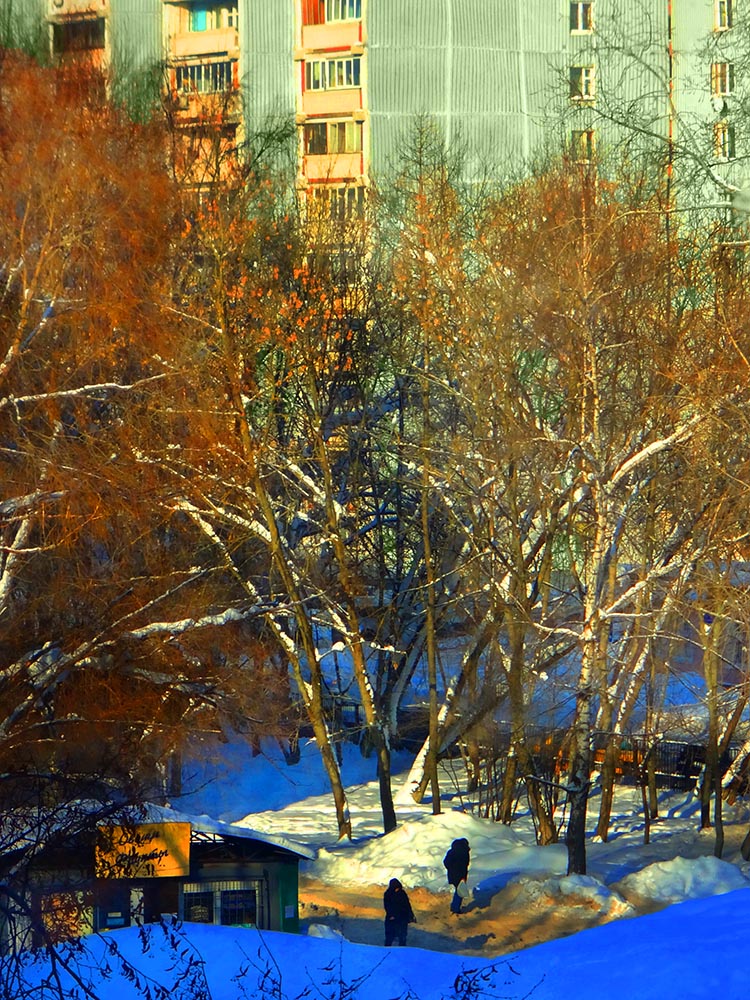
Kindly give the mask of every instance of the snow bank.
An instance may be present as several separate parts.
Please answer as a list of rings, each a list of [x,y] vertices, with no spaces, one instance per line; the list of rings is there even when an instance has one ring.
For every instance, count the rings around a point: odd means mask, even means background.
[[[514,879],[512,883],[521,885],[521,891],[516,900],[516,906],[520,903],[530,910],[546,910],[551,907],[572,909],[582,908],[607,920],[635,915],[635,909],[618,893],[593,877],[577,875],[543,879],[537,879],[524,876]]]
[[[750,881],[735,865],[711,856],[694,859],[688,859],[678,856],[671,860],[654,863],[620,880],[612,887],[627,898],[666,903],[673,903],[691,899],[698,899],[729,892],[738,889],[750,887]]]
[[[421,886],[435,890],[447,887],[443,858],[452,841],[459,837],[466,837],[470,842],[473,856],[469,880],[471,884],[496,871],[549,870],[544,863],[545,859],[554,867],[560,862],[558,857],[524,846],[520,835],[510,828],[454,810],[435,816],[427,815],[405,822],[392,832],[364,842],[343,842],[319,851],[314,868],[315,877],[325,882],[340,884],[386,884],[391,877],[397,877],[409,887]]]

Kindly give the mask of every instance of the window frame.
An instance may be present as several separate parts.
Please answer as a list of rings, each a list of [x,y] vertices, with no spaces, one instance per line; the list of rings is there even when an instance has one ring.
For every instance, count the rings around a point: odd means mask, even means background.
[[[578,103],[590,103],[594,101],[596,96],[596,68],[594,64],[569,66],[569,97],[571,101]]]
[[[726,61],[724,62],[715,62],[711,63],[710,75],[711,96],[724,98],[732,96],[735,89],[735,82],[734,63]]]
[[[361,55],[349,55],[340,57],[305,60],[305,92],[316,92],[330,90],[359,89],[361,85]],[[340,77],[344,82],[337,82]]]
[[[590,164],[593,159],[595,151],[595,131],[592,127],[583,129],[574,129],[571,133],[571,151],[574,162],[582,164]]]
[[[237,888],[233,887],[220,890],[219,898],[219,921],[221,926],[258,926],[259,905],[258,900],[258,890],[254,887]]]
[[[571,34],[591,34],[594,29],[594,0],[571,0],[569,10],[569,29]]]
[[[175,67],[175,88],[178,93],[203,96],[233,92],[236,88],[236,74],[237,60],[231,59],[224,59],[180,64]],[[215,72],[217,83],[223,78],[227,81],[223,86],[212,86]],[[203,84],[207,80],[210,86],[204,88]]]
[[[325,23],[338,23],[355,20],[361,20],[362,15],[361,10],[362,4],[362,0],[325,0]]]
[[[313,122],[306,122],[303,126],[303,147],[305,156],[316,155],[325,155],[328,150],[327,127],[327,122],[315,121]]]
[[[199,923],[214,924],[215,895],[213,891],[209,890],[201,890],[203,891],[183,892],[183,906],[184,920],[188,922]],[[198,919],[190,913],[192,907],[199,908],[206,911],[206,919]]]
[[[106,19],[102,17],[74,19],[52,25],[52,49],[54,57],[61,57],[74,54],[105,51],[106,45]]]
[[[363,148],[363,123],[350,118],[338,118],[336,119],[315,120],[307,121],[303,126],[303,146],[305,155],[341,155],[361,153]]]
[[[190,33],[202,33],[208,31],[226,30],[231,28],[238,29],[239,25],[239,10],[238,3],[227,0],[216,0],[216,2],[199,3],[189,8],[188,29]],[[205,16],[205,27],[196,27],[195,17],[197,13]]]
[[[726,119],[723,119],[714,123],[713,130],[714,155],[717,160],[723,162],[730,162],[736,158],[736,138],[734,124]]]
[[[730,30],[733,26],[733,0],[714,0],[714,31],[719,32]]]
[[[327,139],[328,151],[332,154],[356,154],[362,152],[362,123],[349,119],[341,119],[328,123],[328,135]]]
[[[310,189],[314,202],[325,214],[331,221],[342,223],[363,218],[365,209],[365,187],[360,184],[319,184]]]

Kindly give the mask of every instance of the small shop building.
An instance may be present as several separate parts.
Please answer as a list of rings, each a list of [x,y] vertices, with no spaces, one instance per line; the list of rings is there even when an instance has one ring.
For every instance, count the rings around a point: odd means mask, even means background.
[[[75,937],[173,917],[183,921],[293,932],[299,931],[298,892],[300,861],[314,859],[314,852],[287,839],[204,817],[195,817],[152,805],[116,825],[101,824],[93,831],[36,859],[27,886],[33,925],[46,928],[55,938]]]

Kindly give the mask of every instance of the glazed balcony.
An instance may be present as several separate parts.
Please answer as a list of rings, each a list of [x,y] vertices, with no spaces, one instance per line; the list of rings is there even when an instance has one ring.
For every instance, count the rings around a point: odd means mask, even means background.
[[[302,113],[307,116],[320,116],[340,114],[354,114],[362,109],[362,91],[361,87],[305,91],[302,96]]]
[[[175,33],[170,37],[169,50],[171,59],[193,58],[219,54],[237,55],[239,48],[239,34],[237,28],[229,27],[212,30],[202,31],[187,31]]]
[[[303,173],[308,181],[316,181],[337,182],[361,179],[364,174],[364,166],[363,155],[360,151],[352,153],[322,154],[306,154],[303,159]]]
[[[302,48],[308,51],[320,51],[348,49],[362,43],[362,22],[357,20],[335,22],[328,24],[304,25],[302,29]]]
[[[171,95],[172,107],[178,124],[188,125],[200,122],[205,124],[238,123],[241,118],[242,107],[240,93],[236,90],[213,93],[184,92],[173,89]]]

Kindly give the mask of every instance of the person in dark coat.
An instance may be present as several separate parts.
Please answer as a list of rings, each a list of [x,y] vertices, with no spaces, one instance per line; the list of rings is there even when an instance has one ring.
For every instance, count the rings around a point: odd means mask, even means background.
[[[416,921],[408,896],[398,879],[392,877],[383,898],[385,913],[385,946],[391,946],[396,939],[399,945],[404,946],[406,943],[408,924]]]
[[[467,881],[470,859],[470,846],[467,838],[460,838],[453,841],[451,846],[444,858],[443,863],[446,869],[448,882],[454,889],[454,894],[451,903],[451,913],[461,913],[462,898],[458,890],[459,884]]]

